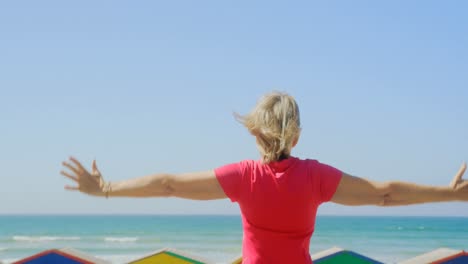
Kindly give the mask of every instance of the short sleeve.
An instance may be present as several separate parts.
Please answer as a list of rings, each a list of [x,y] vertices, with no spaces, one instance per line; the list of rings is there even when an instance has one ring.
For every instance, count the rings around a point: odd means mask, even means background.
[[[322,203],[330,201],[335,193],[340,182],[342,175],[342,171],[331,166],[326,164],[318,163],[317,166],[319,181],[320,203]]]
[[[232,202],[236,202],[239,200],[240,196],[242,181],[242,172],[241,163],[232,163],[234,164],[225,165],[215,169],[215,174],[219,183],[227,197],[229,197]]]

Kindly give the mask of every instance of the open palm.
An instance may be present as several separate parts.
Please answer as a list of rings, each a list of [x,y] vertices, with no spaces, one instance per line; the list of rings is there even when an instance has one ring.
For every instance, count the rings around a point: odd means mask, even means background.
[[[91,173],[88,172],[76,158],[70,157],[69,160],[70,162],[65,161],[61,163],[69,171],[62,170],[60,173],[64,176],[74,181],[77,185],[75,186],[65,185],[65,189],[72,191],[79,191],[90,195],[99,196],[103,196],[105,193],[104,189],[106,184],[101,174],[97,168],[96,162],[97,161],[93,160]]]

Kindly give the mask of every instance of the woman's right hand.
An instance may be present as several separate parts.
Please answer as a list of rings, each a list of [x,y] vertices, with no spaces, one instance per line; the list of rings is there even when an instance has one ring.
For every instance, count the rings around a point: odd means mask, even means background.
[[[463,162],[459,170],[453,179],[450,184],[450,186],[456,193],[457,198],[460,200],[464,201],[468,201],[468,181],[463,179],[463,176],[465,172],[467,167],[466,162]]]

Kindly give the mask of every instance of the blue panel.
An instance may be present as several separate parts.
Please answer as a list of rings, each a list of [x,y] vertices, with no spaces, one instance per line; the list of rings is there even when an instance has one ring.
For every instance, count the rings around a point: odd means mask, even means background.
[[[45,255],[29,261],[25,262],[25,264],[81,264],[82,262],[77,261],[55,253],[51,253],[46,255]]]
[[[468,264],[468,257],[466,254],[465,256],[461,256],[454,259],[449,260],[441,263],[444,264]]]

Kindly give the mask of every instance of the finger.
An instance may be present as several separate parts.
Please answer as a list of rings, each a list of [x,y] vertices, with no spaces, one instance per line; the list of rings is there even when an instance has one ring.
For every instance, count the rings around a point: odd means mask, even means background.
[[[459,170],[453,179],[450,185],[453,188],[455,188],[458,183],[462,181],[462,178],[466,170],[467,164],[466,166],[466,162],[463,162]]]
[[[78,160],[73,157],[68,158],[77,166],[79,170],[86,171],[86,170]]]
[[[78,187],[74,186],[65,185],[67,186],[63,187],[67,190],[73,191],[77,191],[80,189]]]
[[[96,164],[96,160],[93,160],[92,165],[92,170],[94,174],[100,174],[99,170],[98,169]]]
[[[67,177],[76,182],[78,182],[78,178],[67,173],[68,172],[62,171],[59,173],[61,174],[66,177]]]
[[[66,167],[72,171],[76,174],[78,175],[81,174],[79,170],[78,169],[74,167],[70,164],[64,161],[63,163],[62,161],[62,165]]]

